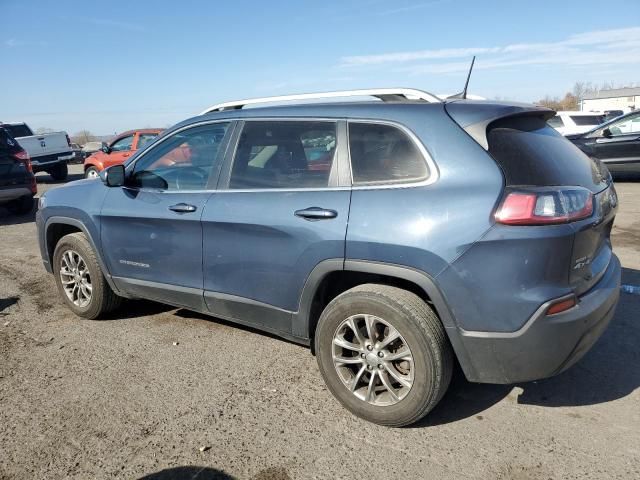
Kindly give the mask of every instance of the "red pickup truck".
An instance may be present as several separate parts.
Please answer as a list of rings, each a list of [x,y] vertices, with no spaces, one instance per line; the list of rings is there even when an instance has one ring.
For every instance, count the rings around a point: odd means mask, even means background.
[[[85,178],[93,178],[97,177],[99,172],[110,166],[123,163],[132,155],[146,144],[154,140],[164,130],[151,128],[126,131],[113,138],[110,142],[99,151],[86,158],[84,162],[84,166]]]

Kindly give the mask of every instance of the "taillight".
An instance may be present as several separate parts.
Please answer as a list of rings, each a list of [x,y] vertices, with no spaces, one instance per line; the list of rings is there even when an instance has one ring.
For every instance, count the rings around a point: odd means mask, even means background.
[[[540,225],[566,223],[590,217],[593,212],[593,194],[587,189],[580,187],[551,187],[549,188],[511,188],[507,190],[503,199],[495,214],[495,220],[499,223],[510,225]]]
[[[33,172],[29,154],[24,150],[21,150],[13,154],[14,158],[18,159],[20,161],[25,164],[25,166],[29,172]]]

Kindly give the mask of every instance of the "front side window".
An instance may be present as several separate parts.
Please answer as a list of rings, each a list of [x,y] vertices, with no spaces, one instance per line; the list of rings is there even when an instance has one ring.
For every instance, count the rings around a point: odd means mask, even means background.
[[[265,189],[316,188],[327,187],[336,147],[336,124],[332,122],[306,121],[247,121],[244,127],[235,154],[229,187],[233,189]]]
[[[608,127],[612,135],[616,136],[636,133],[640,133],[640,112],[636,115],[631,115],[617,122],[614,122]]]
[[[210,179],[214,179],[217,175],[223,156],[220,148],[224,141],[229,123],[216,123],[180,131],[170,136],[147,152],[135,163],[130,183],[133,187],[167,190],[198,190],[207,189]]]
[[[117,140],[113,143],[110,148],[112,152],[118,152],[127,151],[131,150],[133,142],[134,136],[130,135],[131,136],[124,137]]]
[[[354,185],[372,184],[403,183],[422,181],[428,177],[429,171],[425,159],[415,144],[406,133],[394,126],[371,123],[361,123],[349,122],[349,146],[353,179]]]

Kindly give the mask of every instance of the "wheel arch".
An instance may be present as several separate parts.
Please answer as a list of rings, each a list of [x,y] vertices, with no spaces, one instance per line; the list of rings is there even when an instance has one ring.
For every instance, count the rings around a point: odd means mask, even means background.
[[[426,273],[406,266],[372,261],[332,259],[321,262],[316,266],[309,276],[301,294],[298,311],[293,314],[292,325],[293,334],[300,338],[308,338],[313,349],[313,338],[319,317],[325,305],[339,293],[362,283],[381,283],[400,287],[413,292],[431,305],[444,327],[457,359],[465,373],[473,367],[462,341],[460,331],[445,298],[434,279]],[[335,279],[345,275],[356,281],[356,284],[347,282],[333,291],[324,299],[326,303],[320,300],[326,293],[322,291]]]
[[[97,259],[101,270],[109,285],[114,292],[120,293],[114,283],[103,259],[100,251],[97,247],[93,237],[84,223],[77,219],[59,216],[53,216],[46,221],[44,239],[44,250],[53,271],[53,255],[56,246],[60,239],[66,235],[73,233],[83,233],[86,237],[95,253]]]

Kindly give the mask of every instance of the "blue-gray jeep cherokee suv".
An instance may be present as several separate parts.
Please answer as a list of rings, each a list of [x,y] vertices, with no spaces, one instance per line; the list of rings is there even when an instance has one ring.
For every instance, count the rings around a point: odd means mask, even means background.
[[[49,191],[41,199],[37,222],[44,267],[54,275],[62,298],[77,315],[93,319],[118,306],[123,298],[146,298],[252,326],[313,347],[322,375],[333,394],[350,411],[372,422],[397,426],[413,423],[433,409],[448,387],[455,358],[469,381],[499,383],[530,381],[557,374],[575,363],[596,341],[612,318],[619,295],[620,265],[611,248],[610,235],[618,201],[608,172],[545,124],[553,111],[528,105],[460,100],[441,101],[421,91],[366,91],[379,100],[242,108],[258,101],[223,103],[168,130],[122,165],[107,168],[99,180],[80,180]]]

